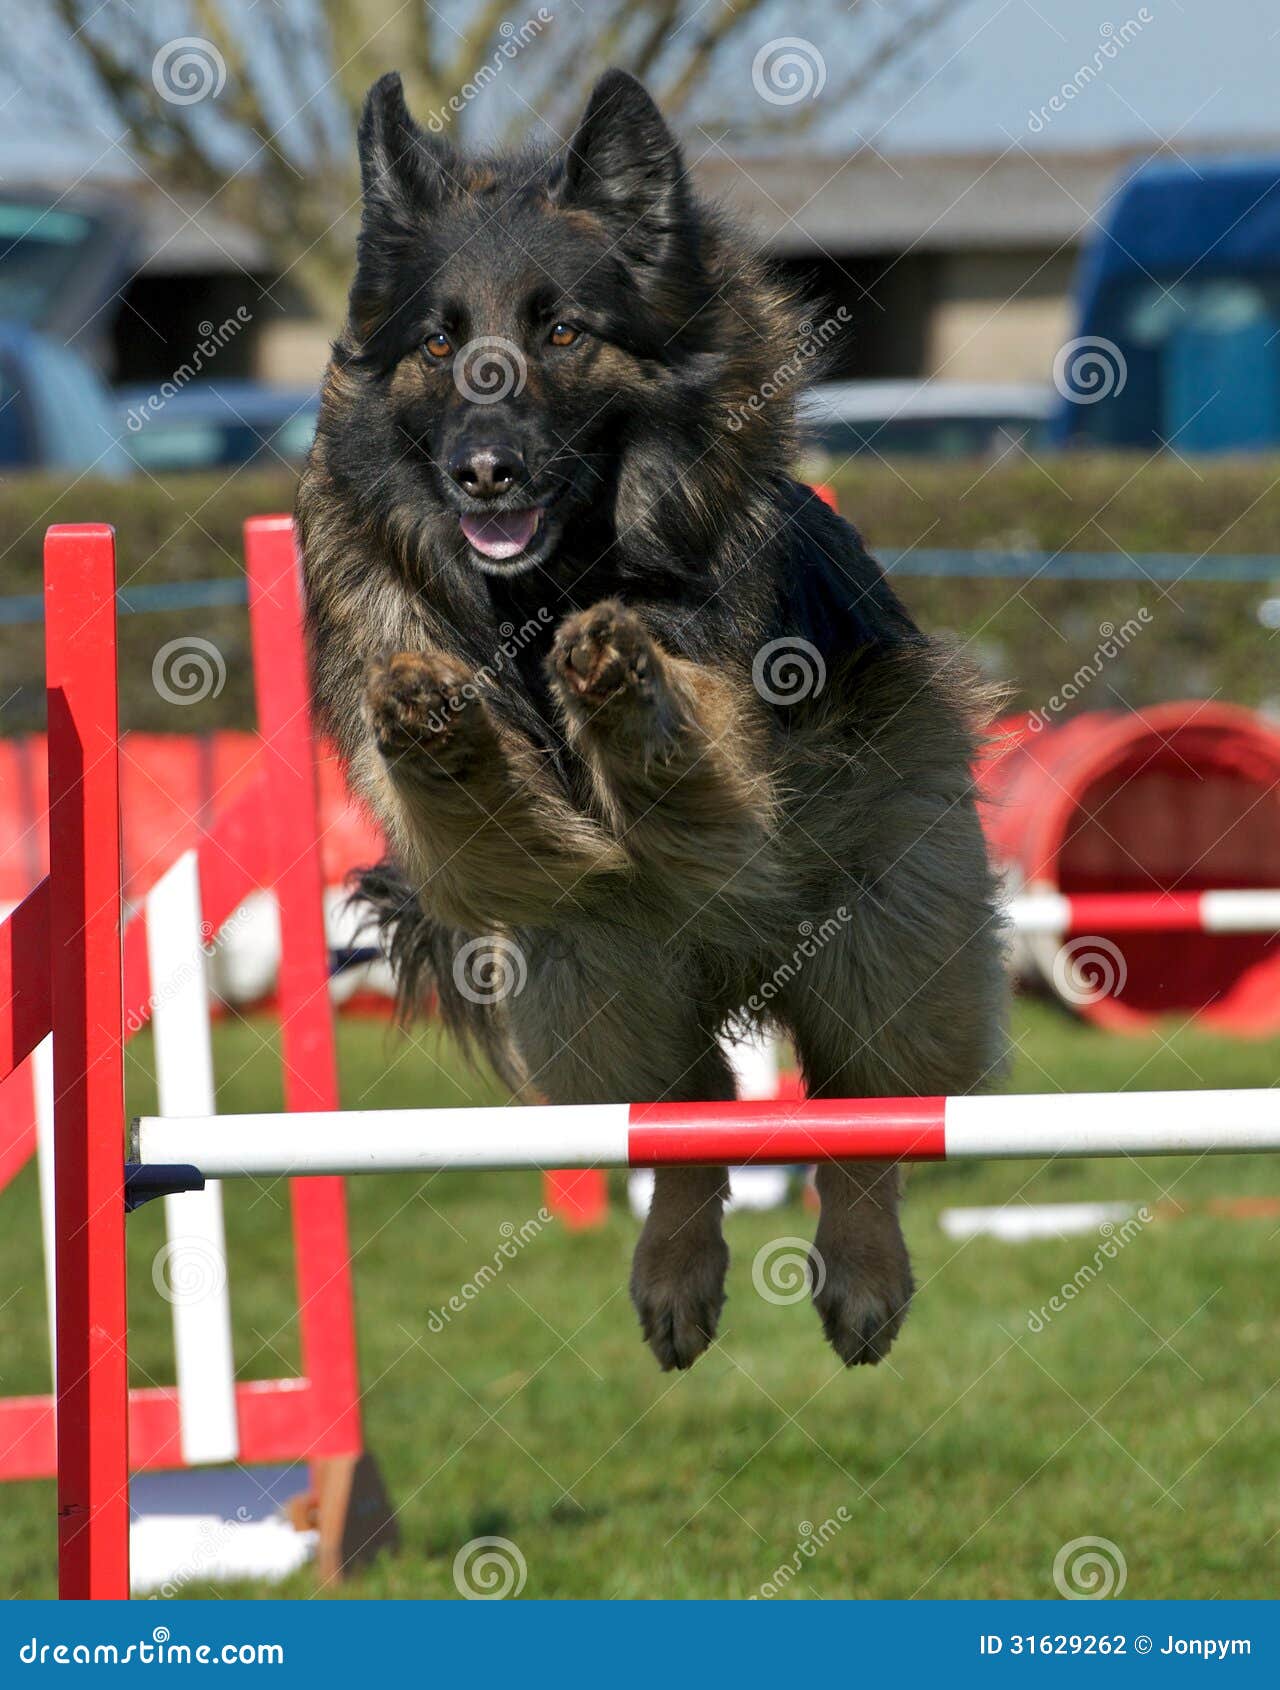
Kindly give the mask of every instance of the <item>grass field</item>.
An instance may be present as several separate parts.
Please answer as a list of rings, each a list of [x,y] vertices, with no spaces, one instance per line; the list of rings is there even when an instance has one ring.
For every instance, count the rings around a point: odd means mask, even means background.
[[[510,1538],[527,1566],[527,1597],[865,1597],[1051,1597],[1058,1549],[1085,1535],[1110,1539],[1127,1563],[1127,1597],[1269,1597],[1280,1587],[1280,1322],[1276,1219],[1222,1220],[1202,1210],[1207,1198],[1280,1191],[1275,1162],[1242,1159],[921,1168],[912,1179],[906,1222],[921,1288],[903,1338],[880,1369],[841,1370],[805,1301],[778,1307],[753,1290],[752,1258],[773,1240],[813,1230],[801,1203],[771,1214],[730,1216],[730,1296],[719,1341],[688,1375],[661,1375],[639,1339],[624,1287],[635,1228],[617,1189],[609,1226],[591,1235],[541,1228],[472,1303],[433,1334],[427,1322],[541,1205],[537,1178],[521,1175],[390,1177],[350,1182],[367,1435],[400,1510],[403,1545],[343,1587],[349,1596],[455,1597],[454,1554],[478,1535]],[[1015,1090],[1103,1090],[1275,1084],[1280,1042],[1236,1044],[1184,1030],[1137,1041],[1098,1034],[1039,1004],[1020,1006]],[[268,1377],[297,1365],[284,1189],[242,1186],[227,1196],[238,1363],[242,1377]],[[1041,1331],[1028,1318],[1094,1259],[1100,1236],[1018,1245],[944,1238],[937,1215],[947,1205],[1089,1198],[1184,1204],[1190,1213],[1145,1224]],[[495,1089],[466,1075],[431,1032],[404,1043],[373,1022],[345,1022],[340,1030],[345,1104],[383,1106],[493,1100]],[[7,1194],[0,1243],[0,1391],[44,1390],[47,1362],[32,1170]],[[0,1589],[15,1596],[53,1593],[53,1486],[41,1482],[0,1491]],[[167,1306],[151,1290],[151,1262],[162,1238],[158,1205],[131,1221],[132,1345],[137,1382],[172,1378]],[[220,1108],[278,1107],[279,1082],[266,1021],[219,1029]],[[149,1048],[140,1040],[131,1056],[131,1108],[149,1103]],[[280,1588],[285,1595],[314,1593],[309,1571]]]

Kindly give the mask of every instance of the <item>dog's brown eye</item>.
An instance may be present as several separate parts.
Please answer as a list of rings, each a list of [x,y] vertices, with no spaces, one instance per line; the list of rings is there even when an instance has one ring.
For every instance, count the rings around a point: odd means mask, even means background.
[[[566,347],[574,343],[578,337],[579,331],[571,325],[563,322],[556,322],[551,329],[549,339],[551,344],[558,347]]]
[[[428,354],[435,359],[441,359],[448,356],[453,350],[451,341],[447,335],[442,332],[436,332],[427,338],[425,345]]]

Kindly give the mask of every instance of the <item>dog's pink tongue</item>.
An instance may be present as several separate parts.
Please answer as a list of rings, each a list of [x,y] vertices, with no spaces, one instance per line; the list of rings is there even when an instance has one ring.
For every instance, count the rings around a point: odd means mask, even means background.
[[[494,560],[504,560],[515,556],[526,548],[532,539],[537,527],[540,513],[536,507],[481,516],[467,514],[460,517],[460,527],[469,544],[483,555]]]

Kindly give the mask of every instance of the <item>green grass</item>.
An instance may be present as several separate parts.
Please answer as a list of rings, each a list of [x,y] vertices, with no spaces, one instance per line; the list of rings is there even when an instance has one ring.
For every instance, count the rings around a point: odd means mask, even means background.
[[[789,1596],[1051,1596],[1054,1555],[1069,1539],[1110,1538],[1126,1557],[1128,1597],[1273,1596],[1280,1557],[1277,1222],[1216,1219],[1195,1208],[1208,1197],[1277,1191],[1276,1165],[1261,1159],[980,1165],[920,1169],[912,1179],[906,1221],[921,1289],[904,1335],[883,1367],[844,1372],[825,1345],[808,1304],[775,1307],[752,1290],[751,1260],[770,1240],[812,1231],[803,1207],[729,1219],[730,1295],[720,1340],[688,1375],[662,1375],[640,1343],[624,1287],[634,1230],[618,1184],[609,1226],[590,1235],[545,1228],[474,1301],[433,1335],[426,1322],[540,1206],[535,1176],[388,1177],[349,1183],[367,1435],[400,1510],[403,1546],[347,1583],[349,1596],[454,1597],[453,1556],[477,1535],[509,1537],[526,1560],[528,1597],[748,1597],[790,1563]],[[1133,1041],[1096,1033],[1039,1004],[1019,1006],[1017,1090],[1273,1085],[1280,1065],[1280,1043],[1235,1043],[1188,1031]],[[1027,1318],[1093,1257],[1098,1237],[1020,1245],[948,1242],[936,1219],[945,1205],[1093,1197],[1188,1204],[1184,1219],[1153,1221],[1039,1334]],[[238,1361],[243,1377],[268,1377],[297,1364],[284,1190],[243,1185],[227,1194]],[[375,1023],[345,1022],[340,1032],[346,1104],[393,1105],[492,1100],[494,1087],[466,1077],[434,1034],[399,1042]],[[0,1388],[7,1394],[46,1387],[46,1359],[33,1178],[29,1170],[8,1197],[0,1243]],[[53,1486],[9,1485],[0,1502],[0,1590],[36,1596],[53,1592]],[[132,1343],[137,1381],[171,1378],[167,1309],[149,1286],[161,1222],[157,1207],[130,1222]],[[278,1082],[267,1023],[220,1028],[221,1108],[262,1108],[278,1104]],[[148,1101],[146,1042],[131,1054],[131,1107]],[[796,1555],[808,1529],[830,1521],[813,1556]],[[315,1580],[304,1571],[281,1592],[308,1596]]]

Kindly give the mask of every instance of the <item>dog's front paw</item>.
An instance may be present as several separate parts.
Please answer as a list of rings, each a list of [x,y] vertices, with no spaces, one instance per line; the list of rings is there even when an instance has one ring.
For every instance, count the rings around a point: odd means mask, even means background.
[[[408,755],[445,773],[455,772],[471,752],[482,711],[476,689],[464,667],[441,653],[401,652],[371,666],[366,685],[365,704],[374,737],[382,756],[392,762]]]
[[[641,717],[662,711],[667,699],[661,654],[638,616],[615,600],[607,600],[565,619],[556,632],[551,659],[552,671],[566,704],[589,717],[609,706],[611,718],[627,707]]]
[[[699,1231],[697,1236],[666,1237],[646,1229],[636,1247],[629,1289],[645,1338],[664,1371],[689,1368],[714,1339],[725,1298],[724,1286],[730,1254],[718,1230],[714,1233]]]
[[[910,1261],[896,1215],[861,1205],[848,1224],[825,1230],[820,1222],[810,1257],[811,1295],[829,1342],[846,1367],[883,1361],[905,1320],[915,1286]]]

